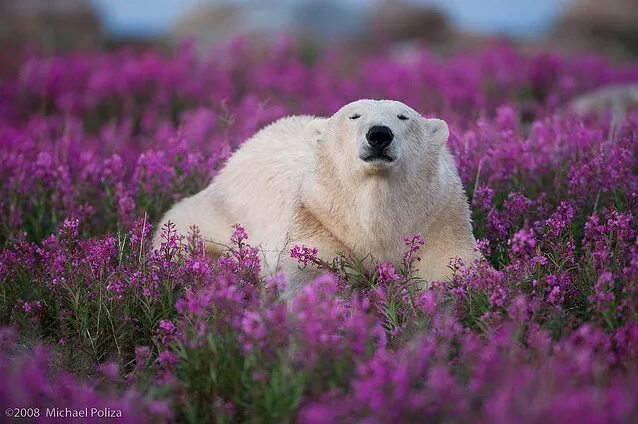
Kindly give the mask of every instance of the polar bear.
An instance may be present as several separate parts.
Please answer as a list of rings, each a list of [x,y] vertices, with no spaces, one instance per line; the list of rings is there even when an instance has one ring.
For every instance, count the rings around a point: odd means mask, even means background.
[[[449,133],[447,124],[441,119],[427,119],[401,102],[388,100],[359,100],[344,106],[329,118],[301,116],[283,118],[259,131],[236,151],[206,189],[177,203],[161,220],[158,228],[171,220],[179,232],[186,234],[192,225],[197,225],[211,255],[219,255],[232,231],[232,224],[241,223],[249,233],[251,243],[261,246],[265,260],[264,273],[284,272],[288,280],[287,296],[291,296],[315,275],[312,270],[301,269],[290,256],[290,248],[296,244],[316,247],[320,258],[330,260],[339,252],[346,252],[358,259],[370,255],[378,259],[400,262],[404,251],[403,238],[405,234],[421,233],[425,240],[418,273],[425,282],[444,279],[451,274],[449,261],[459,256],[468,265],[477,255],[472,230],[468,202],[452,156],[446,145]],[[154,244],[159,247],[160,239],[156,233]]]

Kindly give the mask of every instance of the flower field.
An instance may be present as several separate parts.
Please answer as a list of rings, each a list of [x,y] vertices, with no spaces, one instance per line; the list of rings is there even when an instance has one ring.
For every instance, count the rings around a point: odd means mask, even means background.
[[[442,58],[419,49],[409,56],[397,54],[353,55],[348,52],[310,50],[288,41],[257,49],[238,40],[202,56],[187,44],[174,51],[123,51],[23,57],[13,70],[0,70],[0,376],[1,409],[40,408],[21,422],[47,422],[46,409],[89,409],[88,422],[114,422],[112,418],[91,414],[91,409],[121,411],[115,422],[405,423],[409,422],[562,423],[618,423],[638,420],[638,110],[614,120],[609,112],[578,118],[564,107],[574,96],[616,82],[638,82],[638,64],[613,64],[600,57],[523,54],[504,44]],[[342,105],[359,98],[388,98],[402,101],[427,116],[437,116],[449,122],[451,146],[471,204],[474,231],[484,258],[469,272],[452,263],[454,278],[420,291],[411,273],[418,267],[417,247],[428,248],[428,234],[405,234],[405,261],[393,265],[382,258],[367,258],[376,273],[364,272],[362,263],[343,255],[326,265],[331,271],[312,283],[289,305],[277,299],[287,281],[280,277],[260,278],[260,252],[238,222],[227,252],[216,261],[206,257],[196,228],[184,241],[167,226],[161,250],[153,251],[149,244],[154,224],[176,200],[203,189],[241,142],[267,123],[289,114],[330,115]],[[315,250],[297,245],[291,253],[304,266],[316,266]]]

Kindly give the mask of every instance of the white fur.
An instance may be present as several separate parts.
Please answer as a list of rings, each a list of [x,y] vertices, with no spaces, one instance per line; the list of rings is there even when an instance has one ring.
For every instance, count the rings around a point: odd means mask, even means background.
[[[315,275],[307,270],[301,271],[289,256],[290,247],[297,243],[317,247],[321,258],[329,260],[339,251],[346,251],[359,258],[370,254],[378,259],[400,262],[404,248],[402,237],[406,234],[421,233],[426,242],[418,272],[425,281],[445,279],[451,273],[447,265],[452,257],[460,257],[468,263],[476,256],[467,201],[452,157],[447,147],[448,127],[443,120],[424,118],[403,103],[392,101],[361,100],[346,105],[330,118],[303,116],[283,118],[258,132],[233,154],[219,174],[205,190],[178,203],[161,219],[160,226],[169,220],[175,223],[179,232],[186,234],[191,225],[197,225],[212,252],[217,254],[222,250],[218,243],[226,244],[235,222],[241,223],[248,231],[251,243],[262,247],[266,261],[265,274],[283,270],[289,279],[289,296]],[[379,161],[365,162],[366,133],[373,124],[391,127],[395,137],[387,152],[396,159],[390,163]],[[404,115],[408,120],[400,120],[397,115]],[[156,234],[155,247],[160,244]]]

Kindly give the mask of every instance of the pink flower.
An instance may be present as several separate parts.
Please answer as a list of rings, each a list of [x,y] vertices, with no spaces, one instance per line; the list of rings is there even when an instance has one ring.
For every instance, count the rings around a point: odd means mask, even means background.
[[[239,247],[243,246],[243,241],[248,239],[248,235],[245,229],[239,224],[235,224],[233,225],[234,231],[232,235],[231,234],[230,242]]]
[[[318,250],[317,248],[311,248],[306,246],[300,245],[295,245],[291,250],[290,257],[297,260],[301,264],[305,267],[310,263],[316,263],[318,260],[317,256]]]
[[[511,250],[515,255],[522,256],[528,255],[532,256],[537,243],[532,229],[521,229],[514,234],[510,240],[508,240],[508,245],[511,246]]]
[[[378,281],[382,284],[386,285],[396,281],[400,281],[403,280],[403,276],[397,273],[393,264],[389,262],[382,262],[377,268]]]

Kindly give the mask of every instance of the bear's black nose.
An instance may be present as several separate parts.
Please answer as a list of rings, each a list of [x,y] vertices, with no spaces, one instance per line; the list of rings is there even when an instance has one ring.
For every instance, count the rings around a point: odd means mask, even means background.
[[[380,151],[386,148],[392,141],[394,136],[390,128],[386,126],[381,126],[375,125],[370,128],[366,135],[366,137],[370,146]]]

